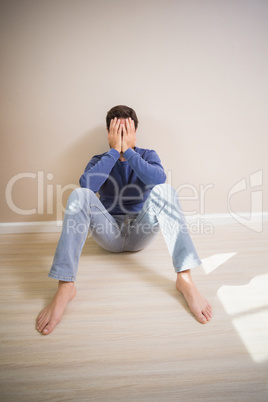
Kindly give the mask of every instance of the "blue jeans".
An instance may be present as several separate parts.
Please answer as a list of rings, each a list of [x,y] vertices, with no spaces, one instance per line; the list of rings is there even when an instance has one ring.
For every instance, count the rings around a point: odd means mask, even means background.
[[[169,184],[161,184],[153,187],[140,213],[131,215],[111,215],[104,207],[93,191],[85,188],[79,188],[73,191],[69,197],[65,213],[61,235],[56,250],[49,276],[62,281],[74,281],[76,278],[79,260],[88,232],[101,247],[111,252],[138,251],[149,245],[161,230],[173,262],[175,272],[179,272],[199,266],[201,262],[191,239],[177,195],[174,189]]]

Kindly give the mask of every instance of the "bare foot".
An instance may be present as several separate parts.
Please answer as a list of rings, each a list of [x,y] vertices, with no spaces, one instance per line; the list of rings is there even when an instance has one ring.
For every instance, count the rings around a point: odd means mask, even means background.
[[[206,299],[200,294],[192,279],[190,270],[186,270],[177,274],[176,288],[182,293],[185,299],[188,304],[190,310],[195,316],[198,321],[203,324],[210,320],[212,316],[212,309],[210,305]]]
[[[52,332],[55,327],[60,321],[62,317],[64,311],[69,301],[75,297],[76,291],[74,284],[74,282],[65,282],[59,281],[58,290],[50,304],[44,308],[37,318],[37,329],[41,334],[41,332],[46,335]]]

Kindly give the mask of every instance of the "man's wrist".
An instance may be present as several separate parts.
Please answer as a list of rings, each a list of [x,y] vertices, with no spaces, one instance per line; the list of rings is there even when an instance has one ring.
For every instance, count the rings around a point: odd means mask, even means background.
[[[126,159],[132,156],[133,154],[134,153],[135,153],[133,148],[130,147],[126,149],[123,153],[123,155]]]
[[[128,149],[132,149],[130,147],[122,149],[122,153],[124,154]]]
[[[127,146],[129,147],[125,147],[123,148],[122,146],[122,151],[123,153],[127,151],[129,149],[135,150],[133,149],[136,147]]]
[[[112,154],[112,155],[115,159],[119,159],[120,155],[121,150],[120,152],[118,149],[111,147],[110,150],[110,154]]]
[[[118,152],[120,153],[121,152],[121,148],[117,147],[110,146],[110,149],[114,149]]]

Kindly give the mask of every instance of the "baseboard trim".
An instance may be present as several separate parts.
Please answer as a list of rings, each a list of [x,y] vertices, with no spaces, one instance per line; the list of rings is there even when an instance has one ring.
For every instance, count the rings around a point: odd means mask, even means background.
[[[0,234],[33,233],[52,233],[61,232],[62,226],[62,221],[43,221],[39,222],[20,222],[4,223],[0,223]],[[190,224],[195,222],[198,224],[205,224],[209,223],[213,225],[218,225],[241,224],[235,218],[228,213],[223,214],[210,214],[198,215],[186,216],[186,221]],[[252,224],[261,222],[268,222],[268,212],[264,212],[262,213],[240,213],[235,215],[245,220],[249,220]]]
[[[4,223],[0,223],[0,234],[33,233],[48,233],[61,232],[62,226],[62,221],[45,221],[41,222],[20,222]]]

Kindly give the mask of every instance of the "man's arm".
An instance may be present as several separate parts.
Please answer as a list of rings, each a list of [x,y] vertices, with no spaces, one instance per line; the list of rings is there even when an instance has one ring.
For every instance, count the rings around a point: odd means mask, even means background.
[[[147,156],[147,160],[145,160],[136,152],[130,148],[125,151],[123,155],[126,159],[131,167],[137,175],[141,181],[149,187],[152,187],[158,184],[163,184],[166,180],[166,175],[162,166],[160,159],[157,154],[154,150],[150,150]]]
[[[164,183],[166,179],[166,176],[160,160],[156,152],[152,150],[147,155],[145,160],[137,153],[133,149],[136,143],[136,133],[134,121],[130,118],[126,120],[126,129],[123,125],[123,130],[122,147],[123,155],[126,159],[131,167],[137,175],[141,181],[149,187],[153,187],[155,185]]]
[[[108,142],[111,148],[109,152],[108,152],[99,159],[98,157],[93,157],[87,166],[84,173],[81,177],[79,181],[81,187],[88,188],[95,192],[97,192],[105,181],[106,181],[112,169],[120,156],[121,146],[121,142],[122,128],[120,125],[120,119],[115,118],[111,120],[108,135]]]
[[[93,157],[86,167],[84,173],[80,178],[79,182],[81,187],[88,188],[95,192],[98,192],[103,183],[106,181],[112,169],[119,158],[120,154],[116,149],[113,148],[99,159],[97,156]]]

